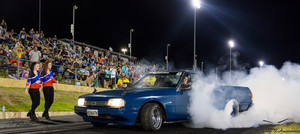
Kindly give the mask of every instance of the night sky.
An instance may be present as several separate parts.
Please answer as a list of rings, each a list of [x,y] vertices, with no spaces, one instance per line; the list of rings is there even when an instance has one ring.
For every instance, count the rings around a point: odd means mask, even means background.
[[[56,35],[60,38],[72,38],[70,31],[70,25],[72,22],[72,10],[75,3],[78,7],[76,14],[75,40],[87,43],[107,49],[111,47],[116,51],[121,51],[121,47],[126,47],[129,42],[129,32],[130,28],[134,28],[132,54],[140,59],[155,60],[163,63],[166,50],[167,43],[171,44],[169,51],[169,61],[177,68],[191,68],[193,63],[193,31],[194,9],[191,4],[191,0],[75,0],[42,0],[42,28],[46,37]],[[263,0],[203,0],[201,9],[197,10],[197,45],[198,67],[203,60],[206,68],[214,66],[221,66],[228,63],[229,49],[227,43],[229,39],[233,39],[236,43],[233,53],[238,55],[238,64],[252,67],[257,65],[258,60],[262,59],[268,64],[276,65],[278,68],[286,61],[290,61],[300,63],[299,48],[300,43],[299,24],[300,2],[295,1]],[[0,0],[0,19],[5,19],[9,28],[19,32],[22,27],[25,27],[27,32],[32,28],[38,31],[38,0]]]

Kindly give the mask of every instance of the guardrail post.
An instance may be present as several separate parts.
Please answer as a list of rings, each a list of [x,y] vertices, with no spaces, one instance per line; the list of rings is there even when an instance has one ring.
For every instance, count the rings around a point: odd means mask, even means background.
[[[20,79],[19,68],[19,64],[20,60],[18,56],[18,61],[17,66],[18,64],[17,69],[17,71],[16,76],[17,74],[17,79],[21,80]]]
[[[110,80],[111,83],[110,83],[112,86],[111,86],[113,90],[113,86],[112,78],[110,75],[111,82]]]
[[[75,86],[77,82],[77,68],[75,66]]]

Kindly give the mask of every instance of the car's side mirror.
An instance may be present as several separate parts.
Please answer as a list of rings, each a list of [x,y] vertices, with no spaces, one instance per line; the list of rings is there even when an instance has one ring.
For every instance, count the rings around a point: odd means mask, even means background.
[[[123,85],[123,89],[128,89],[133,88],[133,84],[129,82],[124,82]]]
[[[191,85],[185,86],[186,85],[181,85],[180,90],[181,91],[186,91],[191,89]]]

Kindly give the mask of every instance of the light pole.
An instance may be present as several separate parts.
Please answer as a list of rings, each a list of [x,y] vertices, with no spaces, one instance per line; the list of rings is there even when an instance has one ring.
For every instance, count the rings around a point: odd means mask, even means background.
[[[196,17],[197,9],[200,9],[201,5],[201,1],[199,0],[192,0],[192,3],[194,7],[194,53],[193,66],[193,70],[195,71],[197,67],[196,62]]]
[[[72,34],[72,38],[75,43],[75,39],[74,41],[75,37],[74,38],[75,34],[75,10],[79,8],[75,5],[73,7],[73,24],[71,26]]]
[[[128,49],[124,48],[121,50],[124,54],[125,56],[125,53],[128,51],[126,50]]]
[[[259,62],[259,63],[260,68],[264,65],[264,63],[261,59]]]
[[[232,57],[231,59],[232,56],[231,51],[233,50],[231,50],[234,46],[235,44],[233,40],[229,40],[228,44],[230,49],[230,81],[231,79],[231,71],[232,65],[231,67],[232,61]]]
[[[168,72],[169,67],[168,69],[168,58],[169,60],[168,55],[168,49],[170,46],[170,44],[167,44],[167,50],[166,63],[166,69]]]
[[[39,0],[39,34],[41,31],[41,0]]]
[[[130,42],[129,46],[130,50],[130,65],[132,65],[131,60],[132,52],[131,54],[132,42],[132,32],[134,32],[134,29],[130,29]]]
[[[201,62],[201,70],[203,73],[204,69],[204,62]]]

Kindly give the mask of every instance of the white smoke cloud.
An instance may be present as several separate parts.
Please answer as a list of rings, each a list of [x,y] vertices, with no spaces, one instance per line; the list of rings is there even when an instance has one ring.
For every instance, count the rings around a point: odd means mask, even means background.
[[[275,123],[288,118],[295,122],[300,122],[300,65],[290,62],[286,62],[280,70],[271,65],[267,65],[261,68],[252,68],[249,74],[242,72],[232,72],[232,80],[229,79],[229,72],[225,72],[221,78],[217,82],[215,73],[211,73],[204,78],[200,77],[197,81],[193,83],[193,89],[190,93],[190,101],[189,112],[192,118],[192,123],[191,127],[196,127],[201,128],[206,127],[222,129],[230,128],[251,127],[266,123],[262,120],[270,121]],[[211,104],[215,96],[211,96],[212,90],[214,87],[219,85],[232,85],[249,87],[253,94],[253,101],[254,105],[247,111],[241,113],[236,117],[231,117],[226,111],[217,109]]]

